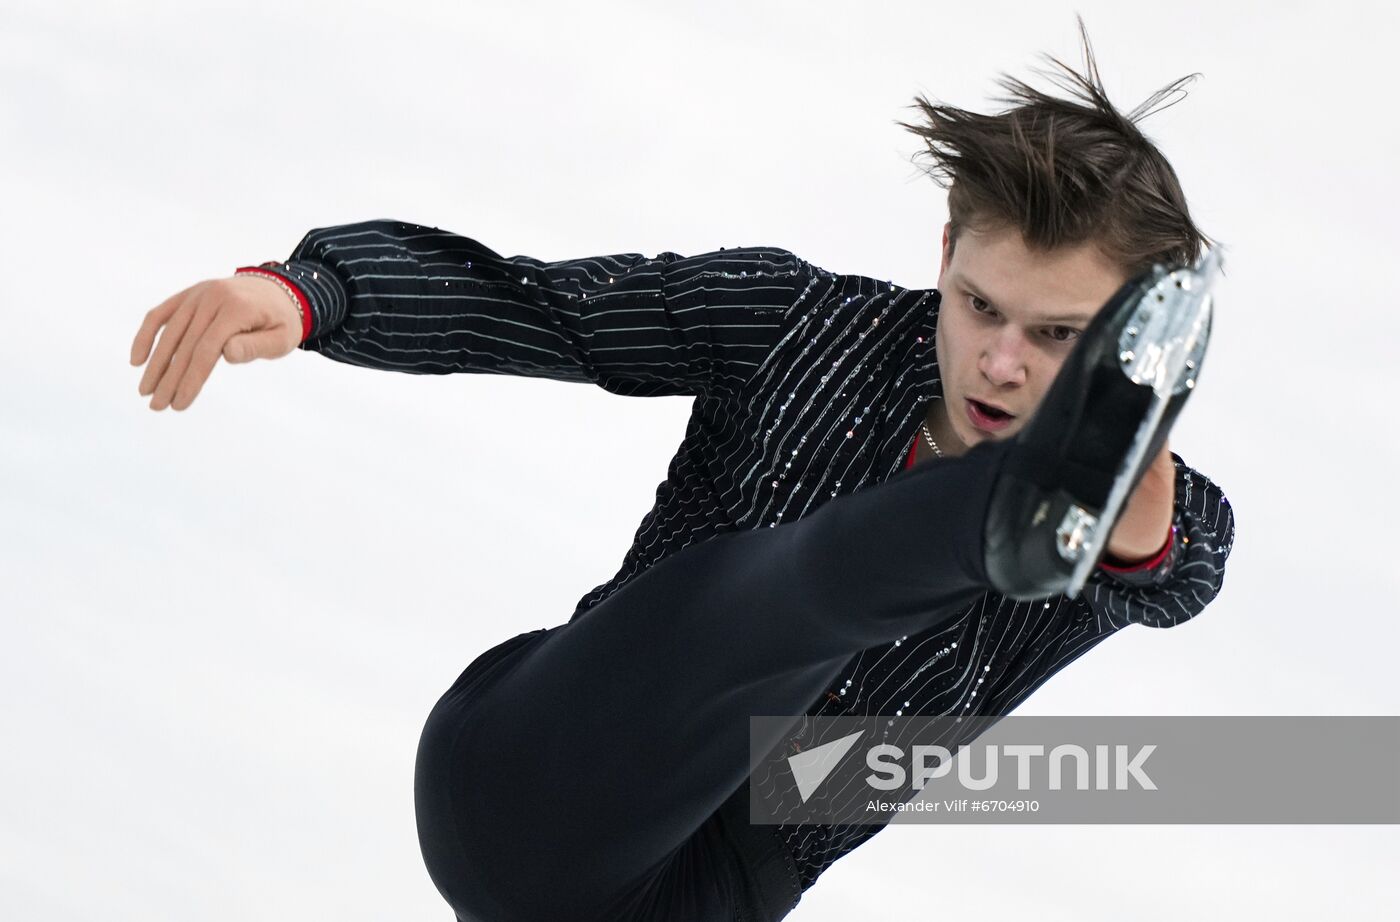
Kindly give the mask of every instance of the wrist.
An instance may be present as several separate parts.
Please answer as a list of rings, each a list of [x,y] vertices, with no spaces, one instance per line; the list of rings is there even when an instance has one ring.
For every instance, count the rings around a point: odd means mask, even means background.
[[[1150,569],[1159,565],[1166,558],[1177,531],[1176,525],[1172,524],[1168,529],[1166,537],[1158,550],[1143,556],[1131,558],[1124,558],[1113,554],[1106,550],[1100,561],[1100,565],[1106,569],[1123,571],[1141,569]]]
[[[305,342],[311,331],[311,314],[310,306],[305,294],[295,285],[277,273],[266,268],[277,264],[274,262],[266,262],[257,266],[248,266],[240,267],[235,270],[235,275],[255,275],[278,285],[290,300],[296,311],[298,328],[300,332],[298,343]]]

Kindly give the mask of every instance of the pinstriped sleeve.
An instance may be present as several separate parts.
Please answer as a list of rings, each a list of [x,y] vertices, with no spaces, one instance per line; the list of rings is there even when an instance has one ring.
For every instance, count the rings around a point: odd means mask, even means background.
[[[481,373],[518,375],[596,384],[613,393],[638,396],[697,395],[741,386],[776,342],[783,317],[819,271],[788,251],[773,247],[739,247],[688,257],[665,251],[652,257],[629,253],[547,262],[525,256],[504,257],[475,240],[435,228],[385,219],[311,230],[286,261],[264,266],[296,283],[307,296],[312,313],[311,330],[300,348],[347,364],[417,374]]]
[[[1226,562],[1232,549],[1235,531],[1233,509],[1220,487],[1204,475],[1184,463],[1180,456],[1172,452],[1176,470],[1174,523],[1177,527],[1167,561],[1158,567],[1141,573],[1115,575],[1096,568],[1085,585],[1081,599],[1100,630],[1118,629],[1134,623],[1155,627],[1170,627],[1196,616],[1217,596],[1223,585]]]

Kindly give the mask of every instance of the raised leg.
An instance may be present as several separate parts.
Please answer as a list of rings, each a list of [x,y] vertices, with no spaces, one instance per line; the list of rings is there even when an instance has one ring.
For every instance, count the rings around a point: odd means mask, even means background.
[[[616,897],[660,874],[708,874],[695,850],[682,848],[749,774],[749,715],[803,714],[855,652],[933,627],[988,588],[982,554],[983,524],[993,482],[1010,443],[987,441],[958,457],[931,462],[848,496],[838,497],[797,522],[715,536],[665,558],[571,623],[518,636],[481,656],[438,703],[423,733],[416,783],[420,837],[433,879],[463,920],[591,919]],[[678,855],[688,862],[680,871],[666,863]]]

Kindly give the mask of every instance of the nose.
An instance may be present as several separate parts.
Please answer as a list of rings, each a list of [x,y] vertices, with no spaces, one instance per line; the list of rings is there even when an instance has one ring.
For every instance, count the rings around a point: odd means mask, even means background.
[[[1020,385],[1026,382],[1026,365],[1024,353],[1026,345],[1018,330],[1008,325],[989,341],[979,359],[978,369],[990,383],[998,387]]]

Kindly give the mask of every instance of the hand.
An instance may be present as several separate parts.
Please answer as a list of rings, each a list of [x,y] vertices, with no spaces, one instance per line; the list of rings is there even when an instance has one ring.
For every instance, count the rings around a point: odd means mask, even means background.
[[[287,355],[301,342],[302,324],[296,304],[280,286],[265,277],[250,273],[203,281],[177,293],[147,313],[131,346],[130,364],[138,366],[147,360],[157,329],[165,326],[154,354],[138,386],[139,395],[153,395],[149,407],[158,411],[168,406],[184,411],[198,394],[221,354],[228,363],[242,363],[256,358],[273,359]]]
[[[1109,538],[1105,551],[1116,563],[1130,565],[1148,560],[1160,550],[1168,533],[1173,519],[1175,492],[1175,467],[1168,444],[1164,442],[1160,451],[1146,470],[1134,491],[1130,494]]]

